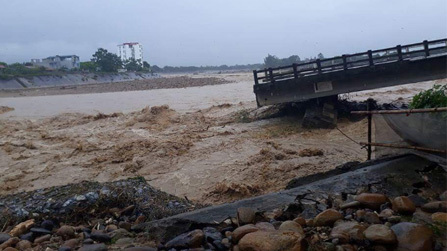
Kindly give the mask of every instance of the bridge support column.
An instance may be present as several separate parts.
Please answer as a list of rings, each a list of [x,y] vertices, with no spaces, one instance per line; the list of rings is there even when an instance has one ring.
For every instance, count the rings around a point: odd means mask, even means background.
[[[334,128],[337,123],[337,108],[336,110],[338,100],[338,96],[338,95],[321,98],[315,99],[308,101],[308,103],[302,123],[303,128]]]

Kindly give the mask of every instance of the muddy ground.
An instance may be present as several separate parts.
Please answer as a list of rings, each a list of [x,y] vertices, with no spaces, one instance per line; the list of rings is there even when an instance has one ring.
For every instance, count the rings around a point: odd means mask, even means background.
[[[154,106],[126,114],[118,113],[89,115],[81,113],[70,113],[37,120],[0,120],[0,194],[8,194],[89,180],[103,182],[138,176],[142,176],[153,186],[165,192],[190,199],[195,202],[217,204],[284,189],[290,179],[329,170],[349,161],[362,161],[366,159],[366,151],[342,134],[338,129],[305,129],[300,126],[300,116],[288,115],[272,118],[268,116],[277,113],[273,108],[257,109],[254,101],[244,101],[237,103],[222,103],[203,109],[180,113],[167,106]],[[342,117],[337,125],[339,129],[356,141],[365,141],[367,128],[365,120],[353,121]],[[393,93],[388,101],[405,101],[406,96]],[[378,90],[374,94],[353,94],[366,97],[385,96]],[[430,88],[434,83],[424,83],[413,88]],[[404,86],[409,92],[415,92],[411,86]],[[243,80],[248,78],[246,73]]]

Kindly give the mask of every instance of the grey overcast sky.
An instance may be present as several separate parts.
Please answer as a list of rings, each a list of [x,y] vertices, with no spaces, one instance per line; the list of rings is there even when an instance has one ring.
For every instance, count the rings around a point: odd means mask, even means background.
[[[8,63],[28,61],[32,58],[42,58],[53,55],[75,54],[80,56],[82,61],[88,61],[97,48],[102,47],[116,54],[116,45],[123,42],[140,42],[144,49],[144,59],[151,64],[180,66],[193,65],[208,65],[260,63],[268,53],[282,57],[286,57],[295,54],[303,58],[317,55],[320,51],[327,57],[347,53],[353,53],[367,50],[447,37],[447,0],[243,0],[58,0],[0,0],[0,60]]]

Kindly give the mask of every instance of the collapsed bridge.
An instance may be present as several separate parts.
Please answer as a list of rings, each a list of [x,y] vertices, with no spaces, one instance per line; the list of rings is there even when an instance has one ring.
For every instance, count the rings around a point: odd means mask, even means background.
[[[340,56],[324,59],[319,59],[308,62],[273,68],[254,70],[254,91],[258,106],[262,106],[290,102],[300,102],[317,98],[332,97],[339,94],[419,82],[447,78],[447,39],[441,39],[430,41],[425,40],[421,43],[417,43],[376,50],[369,50],[365,52]]]

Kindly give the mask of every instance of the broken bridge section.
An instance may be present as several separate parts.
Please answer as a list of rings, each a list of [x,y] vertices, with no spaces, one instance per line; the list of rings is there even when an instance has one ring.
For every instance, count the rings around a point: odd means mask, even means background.
[[[262,106],[290,102],[297,102],[326,97],[334,96],[339,94],[419,82],[447,78],[447,39],[442,39],[406,45],[399,45],[394,47],[335,57],[286,66],[253,71],[255,84],[254,89],[258,106]]]

